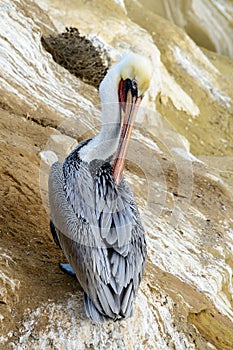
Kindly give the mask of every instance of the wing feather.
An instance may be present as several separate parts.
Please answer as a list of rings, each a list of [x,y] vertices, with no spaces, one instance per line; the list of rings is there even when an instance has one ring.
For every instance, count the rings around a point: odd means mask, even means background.
[[[132,280],[129,284],[125,294],[122,301],[121,308],[123,314],[126,315],[127,313],[131,313],[132,301],[133,303],[134,295],[133,282]],[[130,316],[129,314],[128,316]]]
[[[114,318],[117,313],[118,315],[119,310],[116,305],[115,300],[112,293],[107,285],[102,284],[102,289],[101,293],[98,294],[101,304],[103,305],[104,311],[105,311],[107,315],[112,315],[112,318]]]
[[[101,322],[109,317],[115,319],[131,316],[132,310],[132,304],[139,286],[146,255],[144,238],[144,234],[137,209],[132,201],[132,197],[129,193],[124,197],[119,191],[124,192],[124,182],[121,190],[110,186],[101,191],[100,187],[109,182],[109,175],[102,181],[98,181],[98,186],[93,186],[93,179],[86,169],[81,168],[75,171],[70,166],[68,174],[63,172],[62,164],[56,163],[51,169],[49,183],[49,192],[51,211],[51,217],[61,246],[78,279],[86,294],[85,301],[85,309],[88,316],[97,322]],[[92,211],[93,202],[95,207]]]

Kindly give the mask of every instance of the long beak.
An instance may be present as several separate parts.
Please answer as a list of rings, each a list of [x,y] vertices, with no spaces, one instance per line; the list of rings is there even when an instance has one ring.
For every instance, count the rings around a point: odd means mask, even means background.
[[[138,96],[133,95],[130,89],[127,91],[126,102],[120,104],[120,113],[123,114],[122,117],[123,122],[121,134],[114,162],[113,169],[113,175],[115,180],[118,185],[121,180],[125,164],[126,156],[128,148],[129,142],[133,127],[137,112],[143,96],[136,97]]]

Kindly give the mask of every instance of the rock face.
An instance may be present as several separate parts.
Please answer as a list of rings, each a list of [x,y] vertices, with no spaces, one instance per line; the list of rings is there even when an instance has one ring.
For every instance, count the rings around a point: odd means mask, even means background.
[[[41,8],[29,0],[2,0],[0,7],[0,73],[1,197],[0,302],[1,322],[0,349],[154,349],[158,350],[209,349],[229,350],[233,348],[232,298],[233,200],[232,190],[233,166],[232,128],[233,66],[229,59],[201,49],[179,28],[161,18],[145,8],[140,7],[140,3],[106,1],[82,2],[59,3],[59,8],[54,7],[55,1],[40,2]],[[47,195],[47,179],[50,164],[57,159],[61,160],[77,142],[98,133],[101,121],[98,91],[75,77],[55,62],[42,46],[40,36],[63,31],[65,26],[75,26],[95,42],[101,42],[113,61],[124,52],[132,50],[149,56],[154,66],[154,78],[133,133],[125,175],[135,193],[147,235],[148,255],[146,269],[138,296],[135,303],[134,317],[121,323],[94,324],[87,320],[84,313],[81,288],[76,281],[59,270],[57,263],[65,258],[53,242],[50,234]]]
[[[143,6],[148,8],[151,11],[169,20],[179,26],[185,29],[188,34],[198,45],[225,55],[232,57],[233,55],[232,35],[233,29],[232,17],[233,13],[233,5],[231,0],[226,0],[214,1],[208,0],[204,1],[200,0],[170,0],[166,1],[160,0],[142,0],[144,1],[139,1]]]

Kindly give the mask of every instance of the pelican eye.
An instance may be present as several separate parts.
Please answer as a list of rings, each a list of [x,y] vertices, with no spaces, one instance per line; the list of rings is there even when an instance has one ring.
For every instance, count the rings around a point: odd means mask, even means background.
[[[132,87],[135,91],[138,87],[138,83],[136,79],[132,79]]]

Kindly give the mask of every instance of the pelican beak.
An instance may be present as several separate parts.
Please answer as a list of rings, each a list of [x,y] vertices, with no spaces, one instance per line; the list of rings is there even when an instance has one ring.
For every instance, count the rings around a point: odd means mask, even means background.
[[[137,112],[143,96],[138,96],[137,81],[128,79],[125,80],[121,79],[119,84],[119,88],[118,92],[120,109],[121,121],[122,125],[121,130],[121,135],[119,141],[118,147],[115,158],[113,168],[113,175],[115,180],[118,185],[122,178],[123,171],[124,169],[126,156],[128,148],[129,142]]]

